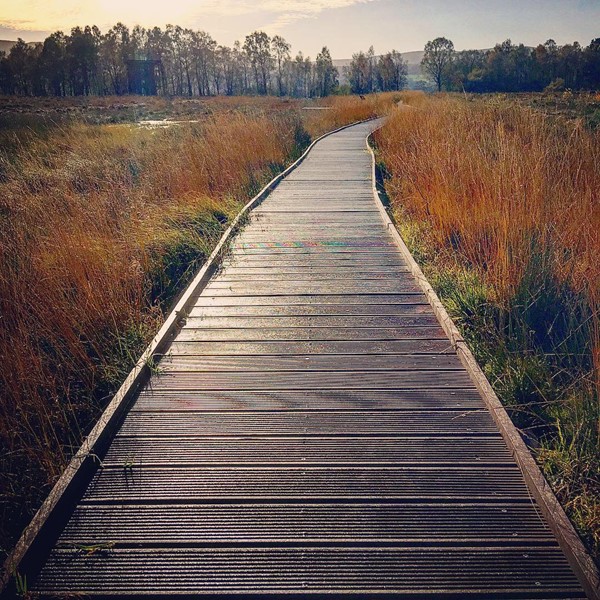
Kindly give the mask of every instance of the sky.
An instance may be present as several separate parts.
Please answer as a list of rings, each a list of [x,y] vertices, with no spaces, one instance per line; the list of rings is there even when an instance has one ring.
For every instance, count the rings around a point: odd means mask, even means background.
[[[600,35],[600,0],[167,0],[0,0],[0,39],[13,40],[20,36],[27,41],[41,41],[50,33],[57,30],[68,32],[75,25],[97,24],[103,31],[120,21],[128,25],[163,26],[169,23],[206,31],[222,44],[230,45],[254,30],[263,30],[271,35],[280,34],[291,43],[293,51],[301,50],[312,57],[326,44],[335,59],[348,58],[355,52],[373,45],[377,53],[393,49],[403,52],[421,50],[427,41],[439,36],[450,37],[457,49],[488,48],[508,38],[514,42],[535,45],[551,38],[561,45],[578,40],[584,45]]]

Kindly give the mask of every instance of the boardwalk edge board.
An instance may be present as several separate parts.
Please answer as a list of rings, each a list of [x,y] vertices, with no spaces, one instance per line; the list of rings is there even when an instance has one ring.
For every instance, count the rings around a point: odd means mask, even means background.
[[[372,136],[383,124],[366,137],[366,145],[372,157],[372,187],[374,197],[382,218],[413,275],[433,309],[438,320],[451,342],[466,370],[483,398],[484,402],[522,473],[528,488],[541,510],[574,572],[590,600],[600,600],[600,574],[597,567],[533,457],[497,395],[469,349],[467,344],[409,250],[390,217],[377,189],[376,170],[376,157],[370,142]]]
[[[197,295],[205,288],[219,265],[222,255],[237,232],[241,219],[265,199],[279,183],[305,160],[314,146],[323,139],[340,131],[371,120],[367,119],[346,125],[326,133],[314,140],[300,157],[272,180],[241,209],[222,236],[208,259],[182,294],[160,329],[129,374],[106,408],[98,421],[84,441],[21,536],[15,547],[5,562],[0,585],[0,596],[15,596],[15,581],[17,574],[25,583],[35,571],[41,558],[49,549],[52,540],[62,527],[55,522],[63,519],[62,513],[70,506],[75,507],[75,498],[83,492],[84,486],[100,461],[99,457],[115,432],[136,394],[150,377],[154,356],[163,353],[173,340]]]

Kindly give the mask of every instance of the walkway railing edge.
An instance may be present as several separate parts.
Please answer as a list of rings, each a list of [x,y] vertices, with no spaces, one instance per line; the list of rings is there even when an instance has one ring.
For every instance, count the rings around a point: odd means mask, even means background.
[[[388,213],[377,189],[376,176],[376,160],[374,151],[369,142],[372,135],[384,125],[382,124],[370,133],[366,139],[366,145],[372,157],[372,187],[377,206],[383,220],[411,271],[430,303],[440,324],[449,338],[462,363],[481,395],[511,453],[523,474],[526,483],[530,492],[540,508],[568,561],[581,584],[589,600],[600,600],[600,576],[599,571],[572,524],[511,419],[474,357],[461,334],[409,250]]]
[[[206,262],[185,290],[157,333],[110,402],[29,524],[5,562],[0,585],[0,596],[7,597],[16,594],[16,578],[20,581],[20,585],[26,587],[28,578],[36,573],[38,565],[32,565],[48,552],[49,538],[56,539],[56,529],[62,529],[62,524],[53,528],[53,522],[70,502],[70,496],[76,496],[84,483],[88,481],[99,463],[104,447],[111,439],[136,394],[149,378],[154,357],[163,353],[170,344],[181,326],[193,301],[208,283],[218,265],[221,254],[230,240],[236,233],[241,219],[264,200],[282,180],[300,165],[318,142],[327,137],[352,126],[372,120],[368,119],[345,125],[322,135],[312,142],[300,157],[274,178],[241,209],[222,236]]]

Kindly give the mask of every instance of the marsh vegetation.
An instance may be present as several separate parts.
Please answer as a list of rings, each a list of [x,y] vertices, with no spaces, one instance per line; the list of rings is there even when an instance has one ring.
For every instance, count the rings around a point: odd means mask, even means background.
[[[405,104],[395,109],[376,139],[386,187],[400,231],[473,350],[478,361],[528,443],[560,500],[597,558],[600,550],[600,395],[600,132],[586,117],[598,99],[589,93],[579,96],[567,95],[489,96],[484,97],[405,95]]]

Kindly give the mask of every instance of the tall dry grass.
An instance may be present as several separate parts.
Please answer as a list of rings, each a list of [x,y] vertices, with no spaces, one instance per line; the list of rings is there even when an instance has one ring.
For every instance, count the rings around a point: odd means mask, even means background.
[[[123,98],[71,104],[64,102],[34,104],[30,113],[0,115],[0,343],[0,550],[7,551],[66,464],[70,456],[160,324],[171,300],[211,251],[228,222],[254,192],[302,151],[314,135],[375,114],[391,105],[391,99],[336,99],[328,101],[332,111],[302,111],[303,102],[269,98],[224,98],[185,102],[161,99]],[[191,121],[167,128],[145,128],[132,123],[93,125],[151,117],[187,118]]]
[[[304,121],[308,132],[314,137],[350,123],[386,115],[404,98],[411,98],[417,95],[409,92],[387,92],[385,93],[371,94],[363,97],[357,96],[333,96],[320,100],[318,105],[325,110],[306,110],[304,116]]]
[[[599,406],[600,374],[600,132],[586,129],[580,123],[555,120],[516,104],[441,96],[418,101],[414,106],[399,107],[376,137],[380,158],[387,173],[386,187],[403,232],[423,262],[438,291],[470,340],[481,364],[525,435],[570,514],[597,553],[600,548]]]
[[[12,150],[1,154],[0,209],[0,384],[3,390],[0,403],[0,455],[2,503],[2,544],[6,547],[13,538],[12,524],[28,517],[63,467],[111,392],[120,382],[138,353],[159,326],[165,305],[190,270],[209,254],[226,223],[258,185],[283,166],[296,151],[297,115],[282,113],[252,115],[219,113],[202,122],[166,130],[151,130],[129,126],[89,126],[76,123],[37,134],[19,130],[1,146]]]

